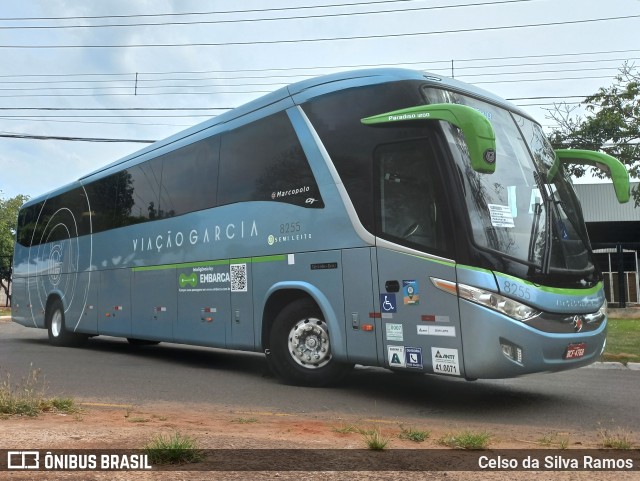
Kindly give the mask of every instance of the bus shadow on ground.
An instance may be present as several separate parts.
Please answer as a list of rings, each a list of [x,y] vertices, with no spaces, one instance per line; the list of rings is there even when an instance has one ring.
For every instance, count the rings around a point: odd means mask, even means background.
[[[264,354],[167,343],[148,346],[131,345],[124,339],[105,336],[99,336],[89,340],[84,346],[77,348],[50,347],[54,350],[71,349],[86,352],[93,351],[107,357],[118,356],[118,364],[130,362],[136,366],[147,365],[156,369],[161,377],[167,369],[174,371],[183,368],[239,375],[238,383],[253,383],[256,389],[264,389],[265,383],[273,385],[274,391],[298,399],[295,403],[281,405],[283,410],[295,409],[296,405],[304,405],[309,410],[330,410],[336,407],[345,408],[345,396],[355,412],[368,416],[388,416],[399,410],[404,414],[424,418],[443,416],[448,420],[493,422],[518,424],[523,422],[521,418],[523,412],[531,410],[544,412],[570,399],[560,395],[537,391],[535,387],[529,387],[520,380],[480,381],[470,382],[460,378],[390,371],[383,368],[356,366],[352,372],[339,382],[324,388],[316,388],[293,386],[278,383],[269,370]],[[49,340],[45,339],[25,339],[20,342],[46,346]],[[334,397],[342,400],[334,402]]]

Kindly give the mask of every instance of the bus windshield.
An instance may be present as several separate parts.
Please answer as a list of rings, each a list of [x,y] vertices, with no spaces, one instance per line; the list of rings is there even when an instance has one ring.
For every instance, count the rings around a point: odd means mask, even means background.
[[[539,126],[530,120],[489,103],[454,92],[435,88],[424,88],[423,91],[429,103],[453,103],[467,105],[480,111],[491,122],[495,132],[497,156],[495,173],[481,174],[472,169],[461,130],[451,124],[442,122],[443,129],[464,185],[464,195],[474,242],[478,247],[490,250],[531,267],[536,273],[567,275],[589,276],[595,272],[579,204],[572,186],[561,168],[549,183],[546,174],[555,164],[555,153]]]

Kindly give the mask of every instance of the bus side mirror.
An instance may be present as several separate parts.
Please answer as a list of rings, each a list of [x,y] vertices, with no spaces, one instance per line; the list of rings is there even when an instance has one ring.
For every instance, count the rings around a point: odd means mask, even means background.
[[[629,175],[624,165],[617,159],[605,153],[587,150],[571,149],[559,149],[555,151],[557,157],[560,162],[594,166],[610,175],[613,183],[617,199],[621,203],[625,203],[629,201],[630,197],[630,188]]]
[[[494,173],[496,165],[496,146],[495,133],[489,120],[479,111],[467,106],[455,104],[442,103],[414,107],[398,110],[361,119],[362,123],[368,125],[377,125],[401,122],[406,122],[442,120],[450,123],[461,129],[464,135],[468,149],[472,168],[478,173]]]

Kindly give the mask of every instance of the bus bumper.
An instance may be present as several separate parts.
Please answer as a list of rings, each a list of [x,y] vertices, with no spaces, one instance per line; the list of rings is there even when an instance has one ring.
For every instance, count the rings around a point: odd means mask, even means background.
[[[582,367],[597,361],[604,349],[606,338],[607,318],[595,331],[564,334],[550,333],[542,331],[478,305],[462,300],[460,304],[464,373],[467,378],[509,378],[537,372],[554,372]]]

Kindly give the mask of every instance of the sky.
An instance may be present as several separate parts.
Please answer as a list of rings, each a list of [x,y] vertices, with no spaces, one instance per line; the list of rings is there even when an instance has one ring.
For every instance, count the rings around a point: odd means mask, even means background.
[[[125,140],[159,140],[290,83],[334,72],[376,66],[404,67],[451,77],[480,86],[524,108],[549,131],[554,127],[547,111],[564,102],[581,113],[579,101],[611,83],[625,61],[636,65],[640,59],[640,0],[632,0],[392,0],[272,0],[202,1],[180,0],[29,0],[21,2],[4,1],[0,10],[0,134],[21,138],[0,137],[0,196],[8,198],[22,193],[35,198],[144,147],[146,143],[54,140],[49,137]]]

